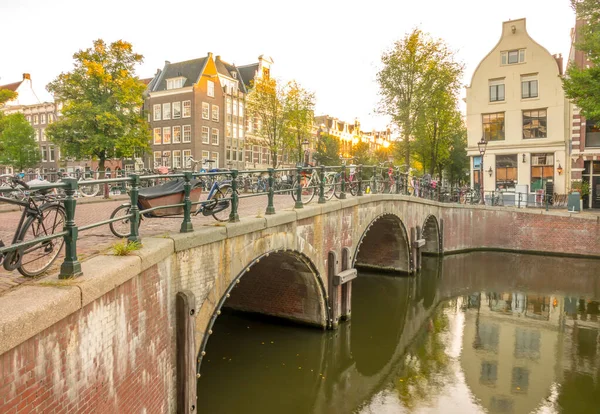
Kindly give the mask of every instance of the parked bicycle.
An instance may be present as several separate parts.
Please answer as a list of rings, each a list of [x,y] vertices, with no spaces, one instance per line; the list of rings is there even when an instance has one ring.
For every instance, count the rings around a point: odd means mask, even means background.
[[[10,245],[31,241],[38,238],[49,236],[61,231],[65,223],[65,212],[64,208],[54,195],[48,195],[53,190],[44,190],[26,194],[24,201],[4,196],[4,193],[0,194],[0,201],[23,207],[22,213]],[[0,262],[7,271],[12,271],[16,269],[24,276],[29,277],[37,276],[47,270],[58,256],[65,241],[62,237],[42,241],[29,246],[0,254]],[[30,189],[29,185],[17,177],[12,177],[11,181],[14,186],[20,186],[26,190]],[[0,240],[0,247],[5,247],[4,241]]]

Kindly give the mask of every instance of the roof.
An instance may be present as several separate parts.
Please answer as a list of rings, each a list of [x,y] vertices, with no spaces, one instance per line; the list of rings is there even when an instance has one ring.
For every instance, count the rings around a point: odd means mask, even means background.
[[[233,64],[230,64],[220,59],[219,55],[215,61],[216,67],[219,74],[230,77],[239,81],[239,87],[242,92],[245,93],[247,92],[247,86],[244,82],[241,74],[237,67]]]
[[[15,91],[16,91],[23,81],[20,81],[18,82],[5,85],[0,85],[0,89],[6,89],[14,92]]]
[[[246,65],[245,66],[237,67],[237,69],[241,76],[243,82],[247,89],[251,89],[251,82],[253,82],[256,74],[259,68],[259,63],[254,64]]]
[[[204,70],[207,61],[207,57],[206,57],[175,63],[166,62],[164,68],[160,74],[158,79],[154,82],[152,89],[153,92],[167,90],[167,79],[174,78],[181,76],[185,77],[186,79],[183,87],[189,87],[194,85],[200,77]]]
[[[154,78],[146,78],[144,79],[140,79],[140,82],[144,84],[144,85],[148,85]]]

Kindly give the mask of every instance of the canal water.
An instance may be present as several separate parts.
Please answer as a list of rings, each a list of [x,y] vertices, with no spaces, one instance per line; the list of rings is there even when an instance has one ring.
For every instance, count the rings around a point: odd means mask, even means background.
[[[487,252],[424,259],[424,270],[416,277],[399,277],[362,273],[353,283],[352,318],[335,331],[323,331],[225,311],[216,322],[201,369],[202,376],[198,383],[198,406],[206,413],[600,413],[600,261]]]

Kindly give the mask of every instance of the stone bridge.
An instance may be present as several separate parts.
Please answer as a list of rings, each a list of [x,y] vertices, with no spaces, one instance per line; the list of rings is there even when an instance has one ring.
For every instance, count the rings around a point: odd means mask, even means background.
[[[194,318],[195,351],[198,373],[206,344],[222,307],[273,315],[324,328],[335,328],[339,321],[351,315],[351,282],[343,283],[342,271],[355,266],[399,273],[412,273],[419,270],[422,253],[433,255],[478,249],[492,249],[600,256],[600,225],[595,217],[574,217],[566,213],[443,204],[399,195],[370,195],[350,199],[306,206],[302,209],[281,211],[273,215],[244,218],[238,223],[202,227],[191,233],[174,234],[143,239],[144,247],[132,256],[96,256],[82,263],[84,275],[78,279],[64,281],[49,277],[21,287],[0,297],[0,412],[9,412],[17,406],[34,408],[65,407],[70,411],[129,412],[170,412],[176,410],[177,348],[175,296],[178,292],[187,291],[195,295]]]

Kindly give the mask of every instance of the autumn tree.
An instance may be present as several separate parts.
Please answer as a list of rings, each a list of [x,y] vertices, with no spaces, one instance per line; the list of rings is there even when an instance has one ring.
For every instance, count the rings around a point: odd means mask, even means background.
[[[449,50],[443,41],[433,39],[419,29],[415,29],[401,40],[396,42],[393,48],[382,55],[383,68],[377,73],[377,78],[380,88],[380,103],[378,108],[379,112],[390,116],[401,132],[405,165],[411,165],[411,140],[416,131],[418,121],[430,103],[432,91],[439,90],[447,80],[444,74],[445,70],[459,73],[463,69],[453,61],[453,52]]]
[[[24,115],[20,113],[16,113],[8,115],[3,115],[0,111],[0,165],[11,165],[15,170],[21,171],[25,169],[34,167],[39,163],[41,159],[39,147],[37,143],[34,139],[35,131],[26,119]]]
[[[585,52],[591,63],[588,67],[579,67],[574,64],[570,64],[563,79],[563,86],[567,97],[571,99],[581,109],[581,113],[588,119],[600,120],[600,3],[596,0],[570,0],[578,19],[585,21],[585,25],[578,29],[578,42],[574,45],[579,50]]]
[[[134,67],[143,61],[143,56],[134,52],[131,43],[120,40],[108,45],[102,40],[95,40],[91,48],[74,53],[74,69],[70,72],[61,74],[46,87],[63,105],[61,117],[46,129],[47,134],[53,142],[59,145],[64,155],[78,158],[91,157],[98,160],[102,179],[104,173],[106,160],[115,157],[129,157],[149,149],[150,134],[149,127],[141,111],[143,100],[142,94],[145,88],[135,74]]]
[[[356,144],[352,146],[352,157],[354,157],[354,163],[357,165],[368,165],[372,164],[373,160],[372,155],[369,144],[363,141],[361,141]]]
[[[6,89],[0,89],[0,106],[9,101],[14,99],[18,96],[17,92]]]
[[[339,165],[340,163],[339,155],[340,151],[340,144],[339,140],[335,137],[328,134],[321,134],[317,142],[314,158],[319,165],[332,166]]]
[[[461,128],[455,132],[451,139],[451,143],[449,149],[449,155],[444,167],[444,173],[451,185],[459,186],[466,181],[469,175],[470,161],[467,155],[467,132],[464,123]]]
[[[288,140],[286,145],[295,156],[297,164],[303,162],[304,156],[303,142],[308,141],[311,136],[314,112],[315,98],[314,94],[301,87],[296,81],[292,81],[287,85],[286,92],[284,97],[285,113],[287,120],[287,128]]]

